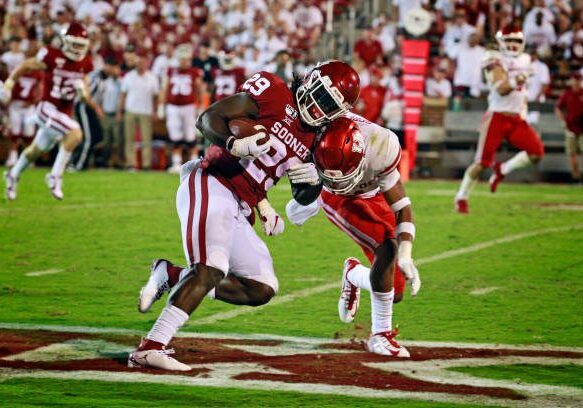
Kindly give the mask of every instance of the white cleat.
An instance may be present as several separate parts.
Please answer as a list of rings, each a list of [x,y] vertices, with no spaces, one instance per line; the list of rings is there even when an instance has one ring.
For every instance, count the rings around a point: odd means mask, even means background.
[[[353,321],[358,309],[360,297],[360,289],[351,283],[347,278],[348,273],[356,266],[361,264],[358,259],[352,257],[345,260],[342,275],[342,285],[341,292],[338,304],[338,311],[340,320],[345,323],[349,323]]]
[[[149,350],[135,351],[130,354],[128,360],[128,368],[153,368],[165,370],[180,371],[191,371],[192,367],[180,362],[169,355],[174,354],[174,349],[151,349]]]
[[[406,348],[402,346],[394,339],[398,334],[397,329],[392,331],[384,332],[371,335],[367,342],[367,350],[373,353],[387,356],[403,358],[410,358],[410,353]]]
[[[6,198],[11,201],[15,200],[17,196],[17,188],[18,180],[12,176],[11,176],[9,171],[8,171],[4,173],[4,177],[6,186]]]
[[[45,177],[45,181],[53,197],[58,200],[62,200],[64,196],[62,189],[62,177],[58,177],[48,173]]]
[[[160,299],[164,294],[170,291],[168,269],[169,261],[162,259],[155,259],[151,266],[151,274],[146,284],[141,290],[138,301],[138,310],[142,313],[146,313],[156,301]]]

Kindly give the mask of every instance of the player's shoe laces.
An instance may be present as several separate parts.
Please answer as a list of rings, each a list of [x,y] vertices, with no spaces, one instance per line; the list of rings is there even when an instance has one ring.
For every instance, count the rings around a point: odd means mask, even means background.
[[[469,203],[467,199],[457,198],[455,200],[455,211],[461,214],[468,214],[469,212]]]
[[[490,191],[493,193],[495,193],[497,189],[499,183],[503,181],[505,176],[502,174],[501,169],[501,164],[500,162],[496,162],[493,167],[493,173],[489,179]]]
[[[347,278],[348,273],[358,265],[360,265],[360,261],[356,258],[350,257],[345,260],[342,275],[342,285],[341,292],[338,304],[338,311],[340,320],[345,323],[349,323],[353,321],[358,309],[360,297],[360,289],[351,283]]]
[[[158,343],[161,347],[157,348],[151,348],[141,349],[146,343],[154,343],[147,340],[143,340],[139,348],[130,354],[128,358],[128,368],[152,368],[177,371],[190,371],[192,368],[170,356],[170,355],[175,353],[174,349],[165,349],[165,347]]]
[[[371,335],[367,342],[367,350],[373,353],[395,357],[406,358],[410,357],[409,351],[398,343],[395,338],[398,334],[398,330],[393,330],[391,331],[378,333]]]
[[[17,195],[17,188],[18,180],[12,176],[11,176],[9,171],[8,171],[4,173],[4,177],[6,186],[6,198],[11,201],[16,199]]]
[[[45,181],[53,197],[58,200],[62,200],[64,196],[62,189],[62,177],[58,177],[48,173],[45,177]]]
[[[170,262],[164,259],[157,259],[152,262],[150,276],[146,284],[141,289],[138,302],[138,310],[143,313],[147,312],[151,308],[152,304],[161,298],[166,293],[170,291],[168,268]]]

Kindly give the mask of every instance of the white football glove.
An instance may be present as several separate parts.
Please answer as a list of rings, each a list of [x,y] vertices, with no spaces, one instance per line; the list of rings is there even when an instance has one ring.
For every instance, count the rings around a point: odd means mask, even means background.
[[[260,218],[262,223],[263,232],[268,236],[273,236],[278,235],[284,232],[285,224],[283,218],[279,216],[279,215],[271,205],[267,199],[262,199],[257,205],[260,214]]]
[[[319,175],[314,163],[304,163],[291,167],[287,172],[290,182],[294,184],[302,183],[306,183],[312,185],[316,185],[320,183]]]
[[[409,241],[402,241],[399,245],[398,256],[398,265],[400,270],[403,274],[409,283],[411,287],[411,295],[416,296],[419,291],[421,286],[421,282],[418,270],[415,266],[412,258],[411,257],[412,247],[412,243]]]
[[[230,153],[237,157],[248,158],[255,158],[267,153],[271,147],[271,142],[270,138],[265,144],[259,145],[256,143],[267,136],[267,131],[263,125],[255,125],[254,127],[257,133],[253,135],[239,139],[232,136],[227,140],[227,146],[231,145],[229,149]]]
[[[10,80],[5,81],[7,82],[1,82],[0,80],[0,103],[5,104],[5,105],[9,103],[11,99],[12,88],[14,87],[14,81],[10,82]]]

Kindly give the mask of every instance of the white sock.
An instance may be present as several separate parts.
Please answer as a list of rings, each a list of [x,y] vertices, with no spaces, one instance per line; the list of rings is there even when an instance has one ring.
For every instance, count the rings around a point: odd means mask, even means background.
[[[28,167],[30,163],[28,159],[26,157],[24,153],[22,153],[18,159],[15,165],[11,168],[10,172],[10,176],[16,179],[18,179],[21,173]]]
[[[51,171],[51,175],[59,178],[63,175],[65,168],[69,161],[72,154],[72,152],[68,151],[62,146],[60,146],[59,150]]]
[[[372,332],[373,334],[390,331],[392,327],[392,311],[394,295],[394,289],[388,292],[377,292],[371,291],[371,310]]]
[[[180,166],[182,163],[182,154],[180,153],[173,153],[172,156],[171,161],[172,159],[172,166],[175,167]]]
[[[11,149],[9,152],[8,159],[7,157],[7,162],[12,162],[16,160],[17,160],[18,156],[18,151],[14,149]]]
[[[349,282],[358,287],[366,290],[372,293],[372,289],[370,279],[370,269],[364,266],[359,264],[349,271],[347,275]]]
[[[508,160],[501,164],[500,170],[503,175],[506,175],[515,170],[528,166],[532,163],[526,151],[521,151],[514,156]]]
[[[474,187],[477,183],[477,179],[475,179],[471,178],[469,170],[466,170],[459,189],[456,195],[456,199],[467,199],[469,196],[470,192]]]
[[[179,308],[172,305],[167,305],[163,310],[150,331],[146,337],[147,339],[167,345],[177,332],[188,319],[189,315]]]

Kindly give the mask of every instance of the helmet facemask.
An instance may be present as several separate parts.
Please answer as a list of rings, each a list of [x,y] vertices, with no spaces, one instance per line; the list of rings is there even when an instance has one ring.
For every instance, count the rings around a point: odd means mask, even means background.
[[[524,38],[522,33],[513,33],[505,35],[501,33],[497,33],[496,38],[500,49],[502,53],[511,57],[516,57],[523,53],[525,45]]]
[[[351,172],[345,175],[339,170],[325,170],[318,168],[319,175],[327,189],[337,194],[346,194],[355,188],[360,182],[364,176],[364,165],[365,161],[363,158],[359,163],[358,167]]]
[[[344,102],[344,97],[337,87],[333,86],[332,82],[328,76],[322,76],[318,69],[314,69],[307,80],[297,90],[296,95],[299,112],[302,119],[307,125],[315,127],[319,126],[340,116],[349,110],[350,106]]]
[[[87,38],[69,35],[65,35],[63,38],[63,45],[62,50],[64,55],[71,60],[76,61],[80,61],[86,56],[89,49],[90,42]]]

